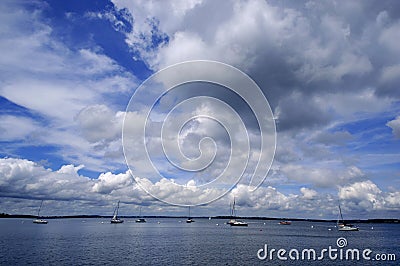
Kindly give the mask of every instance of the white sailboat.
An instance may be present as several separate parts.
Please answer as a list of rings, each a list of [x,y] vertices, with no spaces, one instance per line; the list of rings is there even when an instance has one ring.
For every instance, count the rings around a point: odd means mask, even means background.
[[[110,222],[113,223],[122,223],[125,221],[120,219],[119,220],[118,215],[119,205],[120,201],[118,201],[117,205],[114,211],[113,217]]]
[[[33,219],[33,223],[40,224],[47,224],[48,222],[47,220],[41,219],[40,218],[40,212],[42,207],[43,201],[42,199],[40,206],[38,210],[37,218],[34,221]]]
[[[226,223],[232,226],[248,226],[248,224],[247,223],[243,221],[237,220],[236,220],[235,216],[236,218],[235,201],[235,197],[231,208],[231,219]]]
[[[340,217],[338,217],[337,226],[339,231],[358,231],[359,229],[359,228],[354,226],[350,224],[345,224],[341,210],[340,203],[339,205],[339,213]]]
[[[134,221],[137,223],[146,223],[146,221],[141,215],[141,208],[140,206],[139,214],[139,218],[136,220]]]
[[[195,222],[191,217],[190,212],[190,205],[189,207],[189,215],[187,221],[186,219],[186,223],[190,223]]]

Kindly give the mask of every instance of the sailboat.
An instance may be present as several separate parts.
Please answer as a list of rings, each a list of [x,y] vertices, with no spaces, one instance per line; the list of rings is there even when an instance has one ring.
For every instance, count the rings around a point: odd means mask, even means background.
[[[146,221],[141,215],[141,208],[140,206],[139,214],[139,218],[136,220],[134,221],[137,223],[146,223]]]
[[[48,222],[47,220],[41,219],[40,218],[40,211],[42,207],[43,201],[42,199],[40,206],[38,210],[37,218],[34,221],[33,219],[33,223],[40,224],[47,224]]]
[[[114,211],[113,217],[110,222],[113,223],[123,223],[124,221],[118,218],[118,214],[119,206],[120,201],[118,201],[117,205]]]
[[[186,219],[186,223],[190,223],[195,222],[191,217],[190,212],[190,205],[189,207],[189,215],[187,221]]]
[[[358,231],[359,229],[359,228],[354,226],[350,224],[345,224],[342,213],[341,208],[339,203],[339,210],[340,220],[338,216],[337,226],[339,231]]]
[[[238,220],[235,219],[236,215],[235,204],[235,197],[231,208],[231,219],[226,223],[232,226],[248,226],[248,224],[246,222]]]

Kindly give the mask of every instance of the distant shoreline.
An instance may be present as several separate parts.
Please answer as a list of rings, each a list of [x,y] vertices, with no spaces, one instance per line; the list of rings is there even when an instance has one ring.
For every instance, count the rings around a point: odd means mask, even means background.
[[[283,220],[296,221],[321,222],[336,223],[337,220],[327,219],[316,219],[294,218],[284,218],[262,217],[235,217],[239,219],[254,220],[273,220],[279,221]],[[352,223],[400,223],[400,219],[394,219],[392,218],[388,219],[382,218],[377,219],[350,219],[345,222]],[[43,216],[43,218],[48,219],[59,219],[82,218],[86,219],[99,218],[112,218],[112,216],[96,215],[61,215],[59,216]],[[5,214],[0,214],[0,218],[26,218],[33,219],[37,217],[33,215],[9,214]],[[180,218],[188,218],[185,216],[141,216],[141,218],[169,218],[173,219]],[[214,216],[210,219],[230,219],[230,216]],[[137,218],[140,216],[121,216],[119,217],[127,219],[132,218]],[[192,218],[199,219],[209,219],[209,217],[202,217],[198,216]]]

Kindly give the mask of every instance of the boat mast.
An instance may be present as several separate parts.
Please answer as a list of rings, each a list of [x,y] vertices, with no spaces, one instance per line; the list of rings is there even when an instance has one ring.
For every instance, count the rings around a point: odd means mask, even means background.
[[[40,216],[40,212],[43,202],[43,200],[42,200],[39,208],[38,211],[37,217],[39,218]]]
[[[339,207],[339,212],[340,218],[343,224],[344,222],[344,221],[341,210],[340,204],[338,205]]]
[[[234,198],[232,210],[232,214],[235,218],[236,217],[235,204],[235,196]]]
[[[113,219],[117,219],[118,214],[119,204],[120,201],[118,201],[117,205],[114,211]]]

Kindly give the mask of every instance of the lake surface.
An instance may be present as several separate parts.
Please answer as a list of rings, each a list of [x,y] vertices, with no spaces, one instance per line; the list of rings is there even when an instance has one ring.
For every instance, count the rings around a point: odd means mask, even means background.
[[[184,219],[173,218],[163,219],[147,219],[147,223],[135,223],[133,219],[125,219],[124,224],[110,224],[108,219],[49,219],[48,225],[33,224],[31,219],[0,219],[0,265],[110,265],[114,264],[125,265],[303,265],[307,264],[324,265],[399,265],[400,257],[400,224],[359,224],[360,232],[337,232],[334,224],[313,222],[294,222],[290,225],[280,225],[275,221],[249,220],[249,227],[231,227],[225,224],[226,220],[196,219],[195,223],[187,224]],[[273,249],[285,249],[286,253],[281,256],[288,257],[286,261],[278,259],[276,252],[272,254],[272,260],[268,257],[264,260],[258,259],[257,252],[266,246],[269,253]],[[360,261],[339,259],[340,248],[345,255],[346,249],[360,249]],[[375,254],[395,254],[397,261],[373,262]],[[315,249],[318,258],[314,261],[306,259],[301,260],[301,252],[305,249]],[[337,258],[333,261],[325,252],[322,260],[318,260],[322,250],[330,247],[337,249]],[[288,252],[296,248],[299,252],[300,260],[290,259]],[[363,260],[361,253],[365,249],[369,249],[373,252],[369,256],[371,260]],[[336,241],[343,236],[347,242],[347,246],[339,248]],[[296,259],[296,252],[292,251],[291,256]],[[258,253],[262,258],[264,251]]]

